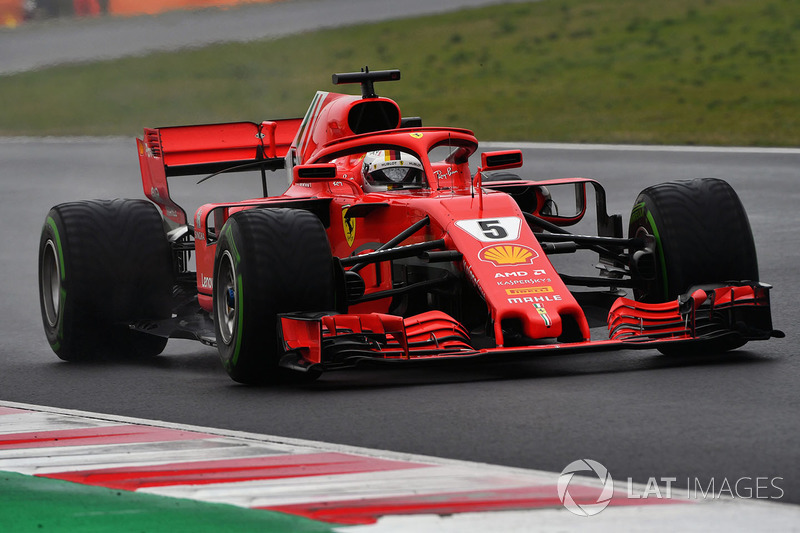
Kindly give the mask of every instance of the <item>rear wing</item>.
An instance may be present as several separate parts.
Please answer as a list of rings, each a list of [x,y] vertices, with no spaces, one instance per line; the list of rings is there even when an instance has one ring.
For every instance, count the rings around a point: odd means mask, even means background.
[[[260,123],[246,122],[144,129],[144,139],[137,139],[137,143],[144,194],[161,208],[166,219],[181,225],[188,223],[185,211],[170,199],[167,177],[178,176],[211,174],[227,171],[237,171],[258,169],[267,170],[277,170],[285,167],[285,157],[297,133],[302,119],[284,119]]]

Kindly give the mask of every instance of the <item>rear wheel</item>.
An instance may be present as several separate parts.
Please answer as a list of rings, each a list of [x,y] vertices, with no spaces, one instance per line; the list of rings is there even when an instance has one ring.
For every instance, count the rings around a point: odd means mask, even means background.
[[[144,200],[117,200],[106,201],[97,200],[66,203],[53,207],[48,214],[41,234],[39,250],[39,285],[41,313],[46,336],[54,352],[62,359],[72,361],[101,358],[144,357],[157,355],[164,349],[167,339],[131,330],[127,324],[144,320],[156,320],[169,317],[171,288],[173,281],[171,252],[163,228],[161,217],[155,206]]]
[[[646,188],[638,195],[632,211],[629,228],[629,237],[652,235],[655,239],[655,277],[634,293],[638,301],[654,303],[674,300],[694,286],[744,280],[757,281],[759,276],[755,246],[747,215],[736,193],[726,181],[707,178],[664,183]],[[703,346],[705,350],[724,351],[745,344],[739,340],[722,339]],[[667,347],[662,352],[674,352]]]
[[[286,375],[277,365],[281,353],[277,331],[277,314],[292,312],[330,311],[335,309],[335,283],[332,254],[325,230],[318,218],[307,211],[287,209],[252,209],[233,214],[222,229],[216,252],[213,287],[213,311],[218,349],[223,365],[231,378],[240,383],[255,384],[275,381]]]

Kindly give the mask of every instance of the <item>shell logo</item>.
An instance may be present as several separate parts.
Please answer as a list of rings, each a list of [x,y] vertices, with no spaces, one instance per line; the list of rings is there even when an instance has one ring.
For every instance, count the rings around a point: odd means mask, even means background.
[[[479,259],[492,263],[496,266],[506,266],[530,264],[538,257],[538,253],[534,250],[528,247],[520,245],[494,245],[485,248],[480,251],[478,255]]]

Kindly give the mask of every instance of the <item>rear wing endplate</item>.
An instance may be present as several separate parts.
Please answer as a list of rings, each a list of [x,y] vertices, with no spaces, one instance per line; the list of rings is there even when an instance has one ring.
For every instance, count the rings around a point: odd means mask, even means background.
[[[137,143],[144,194],[161,208],[166,219],[181,225],[188,223],[185,211],[170,199],[167,177],[193,175],[212,174],[224,171],[251,170],[277,170],[285,167],[284,159],[300,126],[301,119],[284,119],[259,123],[245,122],[157,128],[145,128],[144,139],[137,139]]]

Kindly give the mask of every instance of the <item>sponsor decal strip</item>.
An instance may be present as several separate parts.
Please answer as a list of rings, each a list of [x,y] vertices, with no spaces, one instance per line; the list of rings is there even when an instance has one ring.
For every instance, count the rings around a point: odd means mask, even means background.
[[[0,407],[0,471],[132,492],[273,511],[337,525],[373,524],[392,516],[408,519],[408,515],[446,515],[493,511],[531,511],[529,526],[535,522],[535,509],[559,510],[565,521],[577,519],[563,507],[558,488],[558,474],[425,457],[314,442],[55,409],[4,402]],[[631,499],[624,490],[614,490],[609,502],[610,507],[647,506],[686,502],[680,499]],[[574,501],[595,501],[603,488],[590,480],[573,479],[568,492]]]

